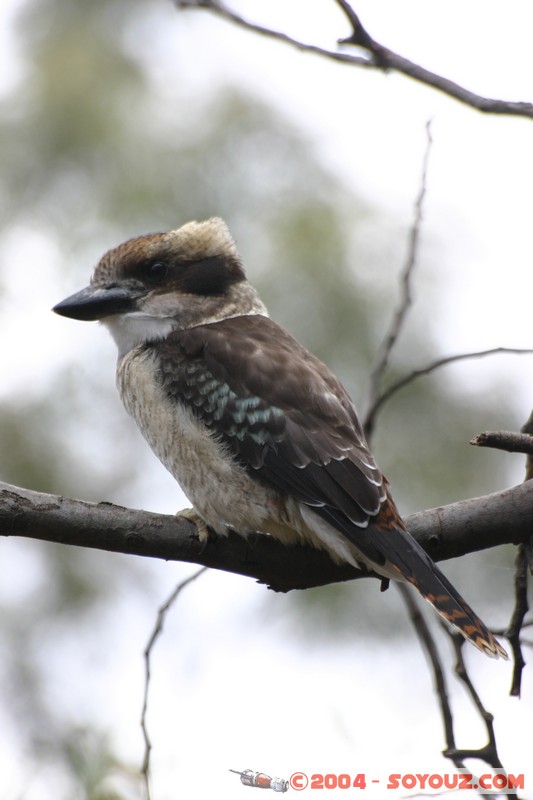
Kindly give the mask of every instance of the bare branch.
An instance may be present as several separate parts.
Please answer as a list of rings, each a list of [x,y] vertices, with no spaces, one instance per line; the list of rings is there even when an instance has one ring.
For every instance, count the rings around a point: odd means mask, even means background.
[[[526,469],[525,480],[530,480],[533,476],[533,454],[528,454],[526,461]],[[521,428],[521,432],[525,434],[533,434],[533,410],[528,419]],[[532,575],[533,573],[533,563],[531,566]]]
[[[152,746],[147,727],[147,718],[149,691],[151,680],[151,658],[153,649],[156,642],[163,630],[164,621],[169,610],[183,590],[205,572],[208,568],[204,567],[190,576],[178,583],[168,598],[158,611],[155,624],[144,651],[145,674],[143,700],[140,725],[143,735],[145,749],[141,771],[144,781],[146,800],[151,800],[150,775],[150,761]]]
[[[352,33],[350,37],[338,40],[338,44],[354,44],[368,50],[372,55],[376,63],[386,69],[386,65],[382,60],[380,56],[380,45],[372,38],[364,27],[358,15],[346,0],[335,0],[347,18],[352,28]]]
[[[513,674],[510,692],[511,696],[521,697],[521,678],[525,662],[522,651],[521,632],[525,624],[524,619],[529,609],[528,600],[528,566],[533,575],[533,536],[530,536],[524,543],[518,546],[514,583],[515,593],[515,603],[511,619],[506,630],[501,632],[509,641],[513,655]],[[472,439],[470,443],[475,445],[500,449],[511,452],[527,453],[525,482],[530,481],[533,476],[533,411],[529,418],[523,426],[520,433],[503,431],[482,433]]]
[[[420,229],[423,215],[423,206],[426,190],[429,159],[432,143],[431,124],[429,120],[426,125],[426,145],[423,160],[419,192],[416,199],[414,218],[409,237],[409,243],[407,255],[404,267],[400,276],[400,295],[397,307],[381,345],[378,350],[370,376],[368,410],[364,425],[366,438],[370,440],[373,430],[375,418],[374,408],[378,402],[381,383],[390,358],[391,353],[395,345],[412,302],[412,294],[411,283],[416,261]]]
[[[533,436],[530,434],[507,431],[488,432],[488,431],[479,434],[472,438],[469,443],[475,446],[492,448],[512,452],[533,455]]]
[[[370,68],[397,72],[434,89],[470,107],[485,113],[519,116],[533,118],[533,103],[505,101],[485,97],[477,94],[444,77],[432,72],[387,48],[372,38],[362,24],[357,14],[346,0],[335,0],[347,17],[353,29],[351,36],[339,41],[344,44],[353,44],[367,51],[369,57],[359,57],[323,48],[297,40],[280,31],[248,21],[218,0],[175,0],[176,6],[182,9],[199,9],[208,10],[222,18],[250,31],[285,43],[302,51],[310,52],[338,62],[364,68]]]
[[[445,732],[446,747],[443,754],[451,760],[458,771],[465,771],[464,759],[475,753],[477,757],[484,758],[484,755],[478,756],[481,750],[458,750],[455,743],[454,724],[453,714],[449,700],[444,667],[433,636],[421,611],[418,598],[413,595],[409,587],[404,584],[397,584],[396,587],[399,591],[404,601],[420,642],[428,657],[434,677],[435,689],[438,699]],[[483,713],[481,712],[479,699],[465,669],[466,679],[479,704],[477,707],[484,719]],[[475,793],[480,797],[490,800],[490,796],[479,791]],[[453,632],[442,622],[443,629],[451,636]],[[453,638],[454,647],[458,648],[459,642]],[[464,641],[463,636],[456,637]]]
[[[455,750],[454,728],[452,711],[449,701],[444,669],[434,638],[420,609],[420,604],[412,593],[410,587],[405,584],[397,583],[396,587],[400,593],[405,604],[409,615],[421,644],[429,659],[433,673],[436,693],[438,697],[444,729],[447,750]],[[452,759],[454,764],[457,768],[461,768],[465,765],[458,759]]]
[[[482,748],[474,750],[468,749],[464,749],[456,750],[455,753],[446,753],[450,758],[453,755],[462,759],[469,758],[478,758],[484,761],[492,767],[502,769],[503,767],[497,751],[493,725],[493,716],[490,712],[486,710],[469,676],[465,663],[463,653],[463,645],[465,641],[464,637],[460,635],[457,637],[453,631],[449,631],[452,640],[454,644],[456,659],[455,671],[457,675],[464,684],[475,706],[485,723],[488,736],[488,743]]]
[[[521,679],[523,669],[526,663],[522,653],[520,637],[525,617],[529,609],[528,598],[527,558],[525,551],[525,545],[520,545],[517,552],[515,577],[514,581],[515,589],[515,604],[509,625],[504,634],[508,640],[513,654],[513,673],[510,696],[521,697]]]
[[[414,370],[402,378],[392,384],[379,396],[365,421],[365,426],[373,425],[375,416],[383,404],[389,400],[396,393],[407,386],[418,378],[428,375],[440,368],[448,365],[462,361],[500,354],[525,355],[529,355],[533,354],[533,349],[498,347],[485,350],[452,355],[440,358],[423,367]]]
[[[231,22],[245,29],[265,37],[275,39],[287,44],[301,51],[316,54],[341,63],[347,63],[364,67],[372,68],[376,66],[366,58],[353,56],[345,53],[327,50],[318,46],[300,41],[280,31],[276,31],[265,26],[248,21],[243,17],[222,4],[218,2],[209,2],[209,0],[176,0],[176,7],[183,9],[206,9]]]
[[[463,647],[465,640],[461,635],[451,631],[442,622],[442,625],[447,631],[453,643],[456,656],[455,672],[466,688],[480,716],[484,720],[488,738],[487,744],[479,749],[449,748],[443,754],[452,760],[455,765],[457,759],[461,761],[472,758],[483,761],[492,768],[501,772],[505,770],[498,753],[494,727],[494,717],[484,706],[479,695],[472,682],[465,664],[463,653]],[[516,793],[511,791],[500,795],[506,797],[512,797],[518,800]],[[490,800],[491,795],[481,794],[479,795]]]
[[[194,523],[173,516],[129,509],[107,503],[97,504],[29,491],[0,482],[0,535],[17,536],[129,554],[193,563],[252,577],[278,591],[284,592],[364,577],[370,574],[346,565],[335,565],[326,554],[307,546],[288,548],[272,537],[261,534],[251,534],[246,538],[230,530],[227,537],[213,535],[207,542],[199,542]],[[501,492],[406,516],[406,523],[411,533],[434,560],[438,561],[509,543],[517,544],[528,541],[533,527],[533,482],[527,482]]]

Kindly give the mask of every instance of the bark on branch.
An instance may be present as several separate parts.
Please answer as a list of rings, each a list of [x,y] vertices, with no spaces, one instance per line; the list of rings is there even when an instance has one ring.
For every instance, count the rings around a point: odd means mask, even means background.
[[[448,96],[483,113],[520,116],[533,119],[533,102],[509,101],[481,96],[466,88],[413,62],[383,45],[370,36],[357,14],[346,0],[335,0],[345,14],[353,29],[351,36],[339,39],[339,44],[352,44],[362,49],[365,55],[361,56],[327,49],[295,39],[282,31],[276,30],[250,21],[229,7],[221,0],[174,0],[178,9],[206,10],[238,26],[267,38],[275,39],[304,52],[313,53],[337,62],[357,67],[399,73]]]
[[[214,536],[204,543],[199,541],[194,524],[184,519],[119,506],[104,502],[98,504],[41,493],[0,482],[0,535],[23,537],[128,554],[194,563],[254,578],[277,591],[308,588],[368,576],[366,572],[333,564],[327,555],[308,547],[287,548],[269,536],[258,534],[249,535],[246,539],[231,530],[227,537]],[[465,500],[443,507],[419,512],[405,518],[409,530],[436,562],[508,543],[517,544],[528,540],[533,526],[533,482],[528,481],[516,487],[478,498]]]

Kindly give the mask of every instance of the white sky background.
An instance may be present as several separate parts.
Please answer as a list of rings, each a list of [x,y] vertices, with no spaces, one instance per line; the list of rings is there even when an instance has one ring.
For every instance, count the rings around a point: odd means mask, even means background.
[[[432,118],[433,139],[423,233],[444,248],[448,293],[431,299],[440,322],[442,354],[502,346],[531,347],[533,169],[533,120],[485,116],[400,76],[380,74],[328,62],[241,31],[202,12],[177,14],[170,3],[153,4],[153,25],[149,31],[129,31],[130,43],[145,56],[161,103],[171,100],[176,80],[187,78],[190,95],[230,79],[277,104],[318,144],[323,157],[344,180],[386,212],[393,211],[408,229],[418,188],[427,119]],[[366,772],[382,779],[388,772],[451,772],[448,762],[439,756],[443,741],[429,674],[413,637],[396,653],[385,641],[371,652],[355,643],[333,650],[327,644],[307,653],[292,647],[283,624],[283,597],[273,603],[281,618],[261,633],[259,589],[243,579],[210,573],[184,593],[156,651],[149,723],[153,740],[154,800],[249,797],[228,768],[249,768],[287,777],[296,769],[320,772]],[[414,61],[486,96],[523,101],[533,100],[533,3],[517,0],[505,3],[362,0],[353,4],[373,37]],[[51,366],[73,357],[78,347],[100,349],[112,379],[113,346],[95,326],[73,326],[66,342],[63,320],[55,319],[47,309],[73,287],[64,287],[54,268],[54,247],[46,241],[24,242],[15,233],[9,246],[12,259],[3,335],[25,337],[20,315],[35,315],[42,331],[38,343],[29,339],[25,359],[0,351],[3,392],[26,384],[28,375],[45,384]],[[127,600],[112,612],[121,625],[85,643],[86,653],[71,652],[73,675],[84,674],[92,689],[80,695],[74,685],[57,693],[74,718],[90,715],[97,695],[97,719],[104,714],[125,758],[141,760],[142,748],[138,724],[142,685],[142,650],[154,616],[154,608],[130,607]],[[511,772],[525,772],[529,779],[524,797],[533,797],[531,758],[532,671],[526,671],[521,703],[507,697],[511,666],[489,661],[471,650],[478,687],[495,717],[501,757]],[[337,39],[350,31],[332,2],[266,0],[237,4],[245,15],[331,49]],[[528,359],[501,358],[454,368],[469,389],[497,373],[524,402],[524,419],[531,407],[533,365]],[[129,502],[168,513],[176,509],[176,492],[171,478],[155,463],[144,498],[136,485]],[[24,782],[13,759],[0,776],[1,796],[10,797],[24,786],[27,800],[49,798],[41,775]],[[460,745],[482,745],[485,739],[459,689],[453,688],[454,698],[469,722],[459,724]],[[8,86],[17,65],[7,23],[0,30],[0,85]],[[34,249],[43,264],[40,286],[29,286],[16,266]],[[175,565],[159,565],[162,601],[177,577]],[[358,793],[337,790],[325,796],[352,797]],[[431,264],[421,258],[420,269],[431,274]],[[375,593],[377,603],[393,602]],[[4,753],[10,753],[7,731]],[[395,796],[381,790],[376,797]]]

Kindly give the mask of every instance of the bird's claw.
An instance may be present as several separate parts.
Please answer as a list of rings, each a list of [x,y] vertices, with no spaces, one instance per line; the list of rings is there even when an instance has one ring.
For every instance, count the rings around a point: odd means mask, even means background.
[[[204,544],[208,541],[210,533],[209,529],[205,522],[197,513],[193,508],[186,508],[176,513],[176,518],[183,518],[189,521],[195,525],[197,529],[197,534],[201,543]]]

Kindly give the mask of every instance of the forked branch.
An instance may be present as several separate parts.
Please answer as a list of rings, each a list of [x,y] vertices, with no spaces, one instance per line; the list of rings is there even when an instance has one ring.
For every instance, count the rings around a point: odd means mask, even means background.
[[[533,104],[528,102],[508,101],[484,97],[469,90],[456,83],[417,64],[381,44],[371,36],[350,4],[344,0],[334,0],[349,21],[352,31],[350,35],[338,40],[341,45],[355,45],[363,51],[363,56],[356,55],[320,47],[297,39],[281,31],[250,21],[219,0],[175,0],[176,6],[181,9],[207,10],[220,17],[242,28],[265,37],[279,41],[301,51],[315,54],[337,62],[361,68],[376,69],[388,72],[396,72],[434,89],[472,108],[485,113],[533,118]]]

